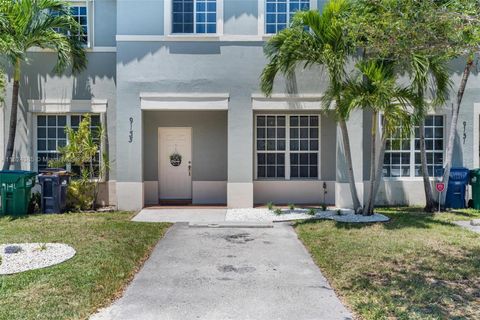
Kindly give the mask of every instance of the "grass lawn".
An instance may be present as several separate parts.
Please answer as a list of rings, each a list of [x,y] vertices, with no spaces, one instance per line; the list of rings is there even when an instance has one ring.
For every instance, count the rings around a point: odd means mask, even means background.
[[[8,276],[0,276],[0,319],[85,319],[99,307],[106,305],[119,294],[141,264],[147,258],[153,247],[165,233],[170,224],[130,223],[131,213],[120,213],[47,215],[28,216],[14,220],[8,217],[0,217],[0,243],[27,242],[59,242],[69,244],[76,249],[77,255],[67,262],[51,267]]]
[[[299,223],[294,227],[316,262],[337,292],[354,313],[361,319],[480,319],[480,235],[453,225],[452,221],[480,218],[480,213],[471,211],[434,215],[426,214],[416,209],[399,208],[377,210],[393,219],[387,224],[364,225],[342,224],[329,221],[307,222]]]

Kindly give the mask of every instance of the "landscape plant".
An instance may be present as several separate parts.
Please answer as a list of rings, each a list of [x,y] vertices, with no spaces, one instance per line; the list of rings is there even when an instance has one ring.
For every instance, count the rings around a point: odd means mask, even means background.
[[[268,202],[267,205],[268,210],[272,211],[274,209],[274,205],[273,202]]]
[[[31,57],[27,53],[33,47],[52,50],[56,53],[57,61],[53,71],[57,74],[62,74],[69,68],[74,74],[86,68],[87,60],[85,48],[79,37],[70,35],[78,35],[83,33],[81,25],[72,17],[68,2],[61,0],[0,0],[0,55],[12,70],[12,97],[10,113],[10,121],[6,151],[3,167],[3,170],[9,170],[14,150],[17,122],[22,66],[31,61]]]
[[[60,155],[58,160],[54,160],[49,163],[49,167],[63,167],[70,165],[79,168],[79,173],[70,184],[67,191],[67,205],[70,209],[85,210],[95,209],[99,190],[99,182],[104,180],[108,167],[108,163],[104,158],[98,165],[98,169],[95,163],[100,151],[100,142],[104,139],[105,133],[104,129],[100,126],[92,129],[90,116],[86,114],[80,123],[78,129],[67,127],[65,129],[68,140],[68,144],[58,149]]]
[[[423,178],[426,202],[425,210],[431,212],[437,207],[433,195],[427,167],[424,133],[424,119],[429,109],[439,106],[445,107],[450,91],[450,85],[448,65],[454,57],[465,59],[466,63],[458,89],[456,103],[452,103],[452,119],[447,140],[447,150],[444,162],[444,181],[447,185],[451,163],[460,107],[467,82],[475,61],[480,39],[480,7],[476,0],[451,0],[447,1],[425,0],[380,0],[376,1],[358,0],[354,4],[348,18],[348,26],[346,30],[355,45],[366,50],[367,56],[375,58],[383,57],[395,62],[399,73],[406,72],[409,76],[411,87],[419,96],[419,105],[413,106],[416,111],[420,136],[421,172]]]
[[[343,145],[349,185],[353,206],[357,213],[362,213],[362,207],[360,203],[356,186],[347,123],[351,110],[338,108],[342,105],[341,84],[347,76],[348,60],[352,58],[355,49],[345,36],[344,27],[342,18],[349,10],[350,2],[346,0],[331,0],[325,4],[321,13],[315,10],[297,12],[294,17],[292,25],[276,34],[265,44],[264,51],[268,61],[261,75],[261,91],[268,96],[272,94],[275,81],[278,74],[283,74],[287,79],[291,78],[297,68],[310,69],[317,67],[322,67],[326,69],[326,74],[336,103],[332,105],[325,105],[325,109],[332,108],[339,123]],[[317,75],[324,76],[319,71]]]

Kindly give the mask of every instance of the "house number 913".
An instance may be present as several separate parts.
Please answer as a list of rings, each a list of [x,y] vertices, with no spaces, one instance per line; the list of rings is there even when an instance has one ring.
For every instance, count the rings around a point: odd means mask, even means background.
[[[129,122],[130,120],[130,124],[129,139],[129,143],[132,143],[133,141],[133,117],[130,117]]]

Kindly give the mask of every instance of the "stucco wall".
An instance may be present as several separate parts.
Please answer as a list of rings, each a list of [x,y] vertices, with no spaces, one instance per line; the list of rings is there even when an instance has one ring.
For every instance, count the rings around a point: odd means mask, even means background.
[[[116,109],[116,85],[115,62],[115,53],[88,53],[88,68],[83,72],[74,76],[70,74],[59,76],[52,72],[56,59],[55,53],[29,53],[30,64],[22,65],[22,78],[20,92],[20,105],[14,156],[19,161],[13,162],[13,168],[30,170],[33,166],[31,160],[33,153],[31,139],[32,126],[28,124],[28,100],[58,99],[87,100],[94,98],[108,100],[107,114],[108,124],[108,146],[111,169],[110,174],[110,179],[115,180],[115,162],[116,136],[115,131]],[[8,125],[10,120],[11,78],[7,90],[5,113],[4,140],[5,145],[8,138]]]
[[[118,10],[117,23],[118,35],[164,35],[164,22],[165,18],[164,11],[164,0],[122,0],[117,3]],[[223,0],[224,14],[224,35],[257,35],[258,31],[258,0]],[[326,0],[316,0],[317,7],[321,8]]]

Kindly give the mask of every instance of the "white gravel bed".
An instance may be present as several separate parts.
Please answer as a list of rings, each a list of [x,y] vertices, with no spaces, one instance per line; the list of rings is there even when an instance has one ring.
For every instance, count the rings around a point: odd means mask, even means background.
[[[0,254],[1,258],[0,271],[0,275],[5,275],[18,273],[30,270],[34,270],[51,266],[61,263],[72,258],[76,253],[75,249],[68,245],[59,243],[22,243],[18,244],[8,244],[0,245]],[[5,253],[5,248],[10,246],[20,246],[22,250],[17,253]]]
[[[355,215],[353,210],[347,209],[326,210],[326,211],[317,210],[315,215],[308,215],[309,209],[297,208],[293,210],[287,209],[281,209],[282,213],[280,214],[275,214],[274,211],[267,208],[250,208],[246,209],[228,209],[225,219],[226,221],[247,222],[275,222],[310,219],[325,219],[334,220],[339,222],[360,223],[384,222],[389,221],[388,217],[381,214],[375,214],[371,216]]]

